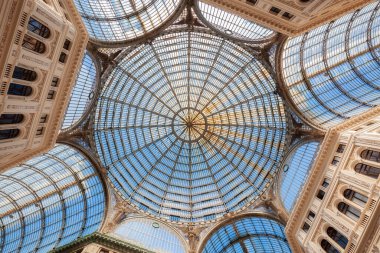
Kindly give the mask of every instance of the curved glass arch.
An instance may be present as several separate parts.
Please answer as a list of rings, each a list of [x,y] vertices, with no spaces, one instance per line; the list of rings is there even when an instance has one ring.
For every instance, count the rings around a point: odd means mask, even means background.
[[[65,145],[58,144],[51,150],[3,173],[0,176],[0,200],[1,204],[0,211],[0,252],[46,252],[75,240],[79,237],[90,234],[98,229],[102,221],[105,208],[105,195],[103,185],[92,164],[77,150]]]
[[[184,245],[184,241],[180,238],[178,234],[169,227],[163,223],[151,219],[143,218],[130,218],[125,221],[115,229],[112,233],[116,237],[120,238],[131,243],[135,245],[139,245],[144,248],[151,251],[159,253],[175,252],[176,253],[186,253],[186,249]]]
[[[249,217],[247,218],[243,218],[221,227],[215,231],[207,241],[201,253],[225,253],[223,252],[240,253],[246,252],[253,253],[257,252],[276,253],[292,253],[286,238],[283,225],[276,221],[268,218],[260,217]]]
[[[282,61],[284,82],[293,101],[298,110],[307,118],[316,125],[328,128],[336,125],[351,117],[364,112],[380,104],[380,59],[375,49],[380,45],[378,34],[380,24],[377,6],[379,2],[375,2],[353,13],[344,16],[335,21],[317,28],[303,35],[286,40],[282,55]]]
[[[90,35],[94,39],[106,42],[119,42],[134,39],[142,36],[150,32],[164,23],[175,13],[182,1],[183,0],[150,0],[146,1],[140,0],[128,0],[124,1],[116,0],[104,0],[86,1],[74,0],[75,4]]]
[[[301,190],[306,181],[313,163],[315,157],[319,147],[320,142],[312,141],[301,145],[295,150],[293,152],[286,160],[287,170],[283,172],[282,180],[280,184],[280,196],[283,204],[285,208],[290,214]]]
[[[77,76],[75,85],[72,91],[69,103],[63,120],[62,129],[69,128],[81,119],[82,115],[85,113],[88,108],[88,106],[91,102],[94,95],[94,90],[97,82],[97,78],[96,67],[94,61],[90,55],[86,53],[83,58],[81,66]]]
[[[253,42],[258,40],[258,42],[272,38],[276,34],[271,30],[263,27],[251,21],[245,19],[239,16],[203,2],[204,1],[197,1],[196,4],[201,16],[203,22],[207,23],[210,27],[215,29],[220,32],[230,37],[241,40]]]
[[[222,38],[198,31],[170,33],[157,38],[150,44],[140,45],[128,52],[109,76],[98,102],[94,127],[94,137],[98,154],[103,164],[108,170],[108,176],[114,188],[127,200],[140,209],[171,221],[188,222],[197,222],[213,220],[231,211],[236,211],[253,201],[269,186],[283,152],[285,139],[287,133],[284,107],[280,98],[274,94],[275,84],[269,73],[262,64],[243,48]]]

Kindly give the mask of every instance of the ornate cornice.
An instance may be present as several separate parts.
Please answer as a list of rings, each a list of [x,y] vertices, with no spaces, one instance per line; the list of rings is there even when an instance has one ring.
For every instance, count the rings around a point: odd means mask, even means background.
[[[349,119],[328,131],[326,136],[322,143],[321,147],[315,162],[310,172],[308,180],[307,180],[298,200],[290,216],[289,221],[285,229],[290,246],[294,252],[303,252],[300,245],[296,238],[297,229],[300,227],[304,213],[314,196],[314,193],[319,186],[328,164],[330,155],[332,154],[340,134],[344,131],[351,129],[375,117],[380,115],[380,106],[378,106],[358,116]]]

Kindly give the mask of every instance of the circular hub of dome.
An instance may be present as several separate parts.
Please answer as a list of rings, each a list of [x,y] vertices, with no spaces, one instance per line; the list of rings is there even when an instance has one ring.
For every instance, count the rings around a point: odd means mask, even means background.
[[[196,109],[190,108],[183,108],[179,112],[175,114],[172,125],[172,130],[174,134],[179,140],[189,142],[196,142],[203,138],[207,130],[207,119],[204,114],[200,111]]]
[[[156,38],[151,43],[139,45],[124,51],[118,57],[116,66],[109,73],[98,102],[94,128],[94,140],[101,161],[108,171],[107,175],[111,184],[121,197],[144,212],[169,221],[198,223],[217,219],[230,212],[237,212],[257,199],[269,186],[283,154],[284,143],[287,133],[286,119],[282,101],[275,93],[275,83],[266,68],[244,47],[203,31],[200,27],[194,31],[168,33]]]

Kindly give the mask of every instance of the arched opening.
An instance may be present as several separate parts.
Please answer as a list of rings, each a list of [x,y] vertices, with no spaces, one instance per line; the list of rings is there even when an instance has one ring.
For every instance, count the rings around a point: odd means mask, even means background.
[[[40,22],[32,17],[30,17],[28,24],[28,30],[44,38],[48,38],[50,35],[50,31],[48,27],[44,25]]]
[[[12,78],[14,78],[27,81],[35,81],[37,78],[37,74],[35,71],[31,70],[16,66],[14,69],[13,73]]]
[[[348,241],[347,237],[346,237],[339,232],[335,229],[332,227],[328,227],[327,232],[328,236],[334,240],[334,241],[344,249],[346,248]]]
[[[0,117],[0,125],[7,124],[15,124],[19,123],[23,121],[24,117],[22,114],[1,114]]]
[[[25,96],[30,96],[32,93],[33,89],[29,86],[14,83],[10,83],[9,88],[7,93],[8,95]]]
[[[44,43],[26,34],[25,33],[24,38],[22,43],[22,47],[26,48],[27,49],[31,50],[37,53],[42,54],[46,51],[46,47]]]
[[[379,177],[380,173],[380,168],[376,167],[361,163],[358,163],[355,167],[355,172],[365,175],[372,178],[376,179]]]
[[[344,214],[348,217],[355,221],[356,221],[360,218],[361,212],[360,210],[347,204],[348,203],[340,202],[338,205],[338,210]]]
[[[361,158],[372,161],[380,163],[380,152],[372,150],[371,150],[365,149],[367,150],[362,151],[360,155],[361,157]]]
[[[357,192],[350,189],[346,189],[343,194],[345,198],[363,207],[364,207],[368,200],[369,199],[365,196]]]
[[[0,140],[11,139],[17,137],[19,135],[20,131],[19,129],[3,129],[5,130],[0,130]]]
[[[328,253],[340,253],[339,250],[338,250],[331,245],[327,240],[323,239],[320,244],[323,250]]]

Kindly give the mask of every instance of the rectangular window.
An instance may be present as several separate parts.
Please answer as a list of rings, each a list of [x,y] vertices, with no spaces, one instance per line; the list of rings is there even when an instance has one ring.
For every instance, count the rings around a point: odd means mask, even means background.
[[[68,56],[64,53],[62,51],[59,58],[59,62],[64,63],[66,62],[66,57]]]
[[[339,145],[336,152],[340,153],[344,153],[343,152],[346,146],[345,144],[339,144]]]
[[[325,192],[323,190],[319,190],[317,194],[317,198],[321,200],[324,198]]]
[[[303,231],[308,232],[309,228],[310,230],[310,225],[309,224],[305,222],[302,228],[302,230],[305,230]]]
[[[43,114],[40,118],[40,119],[39,123],[46,123],[47,121],[48,115],[47,114]]]
[[[68,39],[66,39],[63,46],[64,49],[69,50],[71,43]]]
[[[279,14],[281,11],[280,9],[273,6],[270,10],[271,13],[275,15]]]
[[[310,211],[307,218],[309,219],[307,220],[313,221],[315,217],[315,213],[311,211]]]
[[[294,16],[294,15],[287,12],[284,12],[282,16],[284,19],[290,20],[295,17]]]
[[[53,99],[55,94],[55,91],[51,90],[48,92],[47,99],[49,100]]]
[[[327,178],[326,177],[322,183],[322,186],[326,188],[330,185],[329,184],[330,180]]]
[[[251,5],[255,5],[257,2],[257,0],[248,0],[245,2]]]
[[[36,132],[36,135],[39,136],[43,134],[44,128],[45,127],[39,127]]]
[[[58,87],[59,79],[58,77],[53,77],[51,84],[52,87]]]
[[[331,163],[332,165],[337,166],[339,163],[341,159],[340,157],[336,156],[335,155]]]

